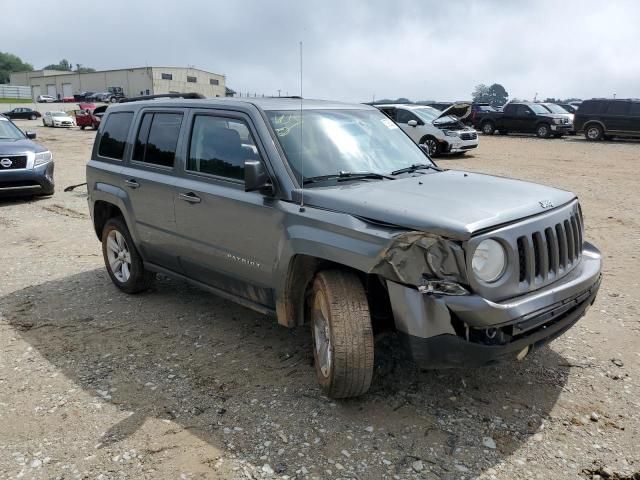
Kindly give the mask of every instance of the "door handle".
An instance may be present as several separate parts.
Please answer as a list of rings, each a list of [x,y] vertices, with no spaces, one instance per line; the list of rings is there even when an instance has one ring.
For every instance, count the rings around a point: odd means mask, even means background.
[[[186,201],[190,203],[199,203],[201,202],[201,198],[196,195],[192,192],[188,192],[190,193],[181,193],[178,195],[180,199]]]
[[[136,189],[140,187],[140,184],[134,179],[128,179],[123,182],[132,189]]]

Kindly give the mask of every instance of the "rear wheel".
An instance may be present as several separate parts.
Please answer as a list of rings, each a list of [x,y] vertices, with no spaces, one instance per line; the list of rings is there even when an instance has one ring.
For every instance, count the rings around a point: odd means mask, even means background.
[[[84,124],[83,126],[80,126],[81,131],[82,130],[86,129],[85,128]]]
[[[440,154],[441,149],[439,143],[436,138],[430,136],[426,136],[421,140],[420,144],[424,146],[428,150],[429,156],[434,157]]]
[[[483,123],[481,127],[483,134],[488,135],[493,135],[495,132],[495,125],[492,121],[487,121]]]
[[[585,139],[592,141],[597,141],[602,139],[604,135],[602,127],[598,124],[590,124],[585,130]]]
[[[540,138],[548,138],[551,134],[551,130],[549,125],[545,123],[541,123],[543,124],[539,124],[536,128],[536,135]]]
[[[330,397],[337,398],[355,397],[363,394],[369,389],[373,374],[374,350],[374,342],[368,301],[361,280],[354,273],[338,270],[327,270],[318,273],[314,281],[309,307],[311,319],[316,374],[319,384]]]
[[[155,278],[155,274],[144,269],[142,260],[135,246],[124,220],[120,217],[114,217],[107,221],[102,233],[102,248],[106,269],[113,283],[120,289],[128,293],[138,293],[148,289]]]
[[[30,117],[30,120],[36,120],[37,118],[38,117],[34,114],[33,113]]]

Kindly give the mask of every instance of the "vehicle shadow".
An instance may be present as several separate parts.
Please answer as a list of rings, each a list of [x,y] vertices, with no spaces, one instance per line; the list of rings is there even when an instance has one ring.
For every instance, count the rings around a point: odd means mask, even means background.
[[[561,356],[548,347],[537,352],[524,363],[470,370],[422,371],[405,358],[393,333],[376,341],[376,373],[370,393],[358,399],[334,401],[325,397],[315,383],[308,327],[287,330],[267,318],[178,281],[160,277],[152,291],[132,297],[115,289],[103,269],[96,269],[22,289],[0,298],[0,311],[13,330],[75,384],[100,401],[106,401],[131,414],[94,441],[106,447],[132,436],[149,417],[175,422],[217,448],[228,451],[254,465],[279,461],[290,475],[303,466],[321,477],[329,459],[342,459],[346,465],[357,465],[359,478],[379,478],[390,473],[403,476],[417,459],[440,478],[458,478],[462,471],[480,473],[518,450],[543,424],[566,383],[570,368]],[[341,450],[352,452],[347,460]]]

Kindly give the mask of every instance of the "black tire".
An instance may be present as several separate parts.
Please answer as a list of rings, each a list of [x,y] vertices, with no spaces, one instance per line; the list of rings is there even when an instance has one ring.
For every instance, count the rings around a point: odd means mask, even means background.
[[[490,121],[486,121],[482,123],[481,128],[483,134],[486,135],[492,135],[495,133],[496,129],[494,122]]]
[[[30,120],[36,120],[37,118],[38,117],[34,114],[33,113],[30,117]]]
[[[545,123],[541,123],[536,126],[536,135],[540,138],[549,138],[551,134],[551,129],[549,124]]]
[[[44,127],[46,127],[47,126],[43,118],[42,122]]]
[[[308,311],[310,315],[313,341],[314,359],[317,380],[327,395],[333,398],[345,398],[359,396],[368,391],[372,380],[374,365],[374,341],[368,301],[361,280],[353,273],[340,270],[326,270],[318,273],[315,278]],[[327,357],[321,354],[325,351],[329,353]]]
[[[148,289],[152,284],[155,278],[155,273],[145,270],[141,257],[135,246],[125,222],[121,217],[113,217],[106,222],[102,232],[102,249],[105,266],[110,277],[114,284],[122,291],[132,294],[142,292]],[[109,248],[110,236],[113,231],[115,235],[120,234],[124,241],[124,245],[130,261],[127,268],[129,275],[126,279],[123,276],[124,271],[117,272],[112,269],[109,257]]]
[[[80,126],[80,129],[83,130],[85,129],[85,126]]]
[[[441,152],[441,148],[440,144],[436,138],[431,136],[424,136],[420,141],[420,145],[422,145],[428,150],[429,156],[434,157],[438,156]]]
[[[598,141],[604,139],[604,132],[601,126],[596,123],[587,125],[584,129],[584,134],[586,139],[590,141]]]

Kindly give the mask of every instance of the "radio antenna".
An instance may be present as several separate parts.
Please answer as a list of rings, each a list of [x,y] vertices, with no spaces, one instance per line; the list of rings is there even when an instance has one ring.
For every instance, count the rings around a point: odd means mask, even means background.
[[[299,95],[300,97],[300,117],[299,121],[300,129],[300,154],[301,176],[301,198],[299,210],[301,212],[305,212],[304,201],[304,176],[303,133],[303,43],[301,40],[299,43],[299,49],[300,81]]]

